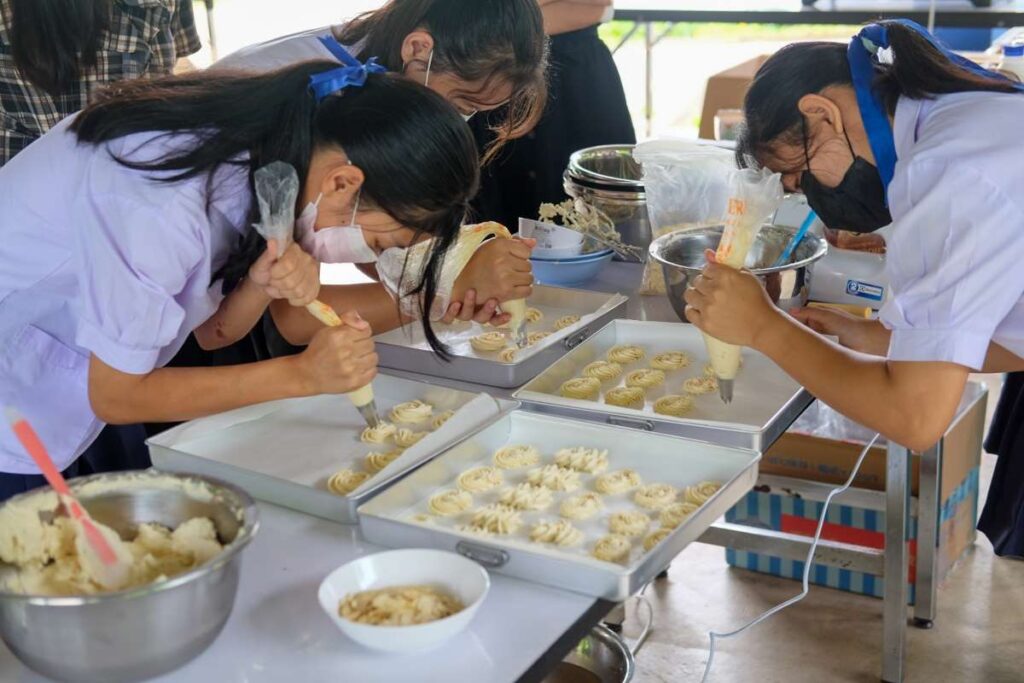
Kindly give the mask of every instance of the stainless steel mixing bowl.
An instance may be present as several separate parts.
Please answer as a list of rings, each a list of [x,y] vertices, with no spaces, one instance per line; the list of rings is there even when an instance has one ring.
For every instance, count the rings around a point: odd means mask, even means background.
[[[762,228],[748,256],[745,267],[758,276],[773,302],[784,310],[804,305],[807,300],[811,274],[809,266],[826,254],[828,246],[824,239],[812,234],[806,234],[787,263],[778,267],[774,265],[794,234],[794,229],[768,225]],[[723,226],[713,226],[679,231],[664,235],[652,242],[648,253],[661,265],[666,285],[666,292],[678,317],[686,323],[683,295],[686,289],[706,265],[705,250],[716,249],[721,239]]]
[[[80,498],[93,517],[130,539],[139,523],[154,522],[173,528],[194,517],[210,517],[225,548],[220,555],[190,572],[139,588],[99,595],[64,597],[30,596],[0,590],[0,635],[12,652],[27,666],[44,675],[63,681],[107,683],[142,680],[172,671],[197,656],[211,644],[225,625],[234,604],[240,571],[241,553],[258,529],[258,512],[250,495],[232,485],[205,477],[151,471],[98,475],[71,480],[72,490],[94,481],[125,482],[125,488]],[[175,486],[159,486],[159,479],[196,483],[213,493],[209,501],[198,500]],[[46,489],[18,495],[2,505],[8,505],[30,496],[52,494]],[[13,568],[0,564],[0,579]]]

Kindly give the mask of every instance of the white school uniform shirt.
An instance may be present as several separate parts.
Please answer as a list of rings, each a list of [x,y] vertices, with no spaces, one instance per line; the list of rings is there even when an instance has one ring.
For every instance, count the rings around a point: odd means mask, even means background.
[[[888,244],[886,265],[893,297],[880,310],[880,319],[892,332],[888,358],[898,361],[948,361],[976,370],[981,368],[991,341],[1024,358],[1024,115],[1024,94],[972,92],[942,95],[932,100],[899,99],[893,127],[898,162],[887,194],[894,225]]]
[[[242,48],[215,62],[210,69],[226,69],[259,72],[271,71],[305,61],[316,60],[328,60],[338,62],[337,58],[324,46],[320,39],[324,37],[334,38],[332,25],[285,36]],[[350,53],[355,54],[351,48]]]
[[[191,331],[214,313],[222,300],[221,281],[210,282],[242,235],[251,201],[246,167],[221,167],[208,186],[208,174],[175,183],[156,182],[152,174],[118,165],[111,153],[146,162],[178,149],[184,139],[181,135],[136,134],[99,145],[79,144],[69,125],[73,117],[64,120],[0,169],[0,369],[0,404],[12,405],[28,418],[59,468],[65,468],[88,447],[103,426],[91,409],[87,393],[89,355],[93,354],[118,371],[142,375],[171,361]],[[39,473],[6,424],[0,424],[0,473]]]

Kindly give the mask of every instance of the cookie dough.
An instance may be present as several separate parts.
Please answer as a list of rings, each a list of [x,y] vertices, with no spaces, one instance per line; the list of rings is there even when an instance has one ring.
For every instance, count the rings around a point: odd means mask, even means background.
[[[499,354],[499,358],[502,362],[509,363],[514,362],[515,357],[518,350],[516,347],[509,347],[502,350]]]
[[[431,425],[434,430],[440,429],[446,422],[452,418],[455,413],[453,410],[447,410],[435,417]]]
[[[653,405],[653,409],[655,413],[675,417],[683,417],[693,410],[694,406],[694,402],[692,397],[688,395],[678,395],[674,394],[664,396],[656,400]]]
[[[390,421],[411,424],[420,424],[429,420],[433,412],[433,408],[431,405],[418,400],[397,404],[392,410],[390,414]]]
[[[327,487],[330,492],[342,496],[347,495],[360,486],[372,476],[365,472],[359,472],[348,469],[342,469],[331,476],[327,481]]]
[[[500,350],[505,346],[506,340],[506,336],[500,332],[495,331],[484,333],[474,336],[470,340],[470,344],[474,350],[482,352],[492,352]]]
[[[703,376],[685,380],[683,384],[683,390],[690,394],[699,395],[713,393],[718,391],[718,379],[714,376]]]
[[[401,428],[396,430],[394,437],[395,444],[402,448],[407,448],[414,445],[427,436],[427,432],[418,432],[405,428]]]
[[[518,510],[543,510],[549,507],[554,500],[550,489],[530,483],[522,483],[516,486],[507,488],[499,496],[499,503]]]
[[[699,506],[689,502],[683,502],[679,503],[673,503],[662,510],[660,516],[660,520],[662,527],[670,529],[676,528],[689,516],[698,509]]]
[[[603,508],[603,503],[599,494],[591,492],[585,492],[564,501],[560,507],[560,515],[568,519],[581,520],[590,519],[599,513]]]
[[[428,508],[431,513],[441,516],[454,516],[462,513],[466,511],[472,506],[473,502],[472,496],[468,492],[460,490],[447,490],[436,494],[431,497],[428,502]]]
[[[681,369],[690,365],[691,361],[690,357],[687,353],[683,352],[670,351],[657,354],[651,359],[651,367],[658,370],[667,371],[672,371]]]
[[[544,487],[553,491],[564,491],[569,492],[577,490],[580,486],[580,474],[576,471],[556,464],[542,467],[529,471],[527,479],[532,484]]]
[[[550,334],[546,332],[532,332],[527,335],[527,346],[533,346],[547,337]]]
[[[365,465],[371,472],[376,473],[381,471],[388,465],[400,456],[404,452],[400,449],[396,449],[388,452],[372,452],[367,455],[365,459]]]
[[[612,533],[629,537],[635,537],[643,535],[650,525],[650,518],[644,513],[638,510],[616,512],[609,517],[609,529]]]
[[[473,514],[471,521],[472,526],[493,534],[506,535],[515,533],[522,526],[522,519],[520,513],[517,509],[498,503],[480,509]]]
[[[631,548],[631,542],[627,537],[616,534],[610,534],[597,541],[592,551],[592,555],[597,559],[609,562],[620,563],[628,559]]]
[[[399,586],[358,592],[347,595],[341,600],[339,607],[339,615],[350,622],[380,626],[403,626],[427,623],[446,618],[466,608],[459,599],[432,586],[422,586]]]
[[[554,324],[554,328],[556,331],[564,329],[579,322],[581,318],[579,315],[567,315],[558,319]]]
[[[675,502],[677,491],[673,486],[662,483],[653,483],[639,488],[634,495],[634,500],[637,505],[646,509],[660,510]]]
[[[366,428],[362,431],[360,439],[363,443],[383,444],[393,437],[397,430],[396,426],[390,423],[384,422],[380,422],[378,425]]]
[[[643,547],[646,552],[650,551],[663,540],[672,533],[673,529],[669,528],[662,528],[653,532],[646,537],[643,542]]]
[[[535,323],[540,321],[544,318],[543,312],[536,308],[531,307],[526,309],[525,319],[527,323]]]
[[[555,463],[561,467],[591,474],[600,474],[607,470],[608,464],[608,451],[580,446],[578,447],[565,448],[558,450],[555,454]]]
[[[562,384],[559,390],[559,394],[563,397],[581,400],[588,400],[593,401],[597,399],[600,393],[600,381],[591,377],[582,377],[568,380]]]
[[[636,387],[645,390],[651,390],[664,384],[665,376],[663,371],[649,368],[635,370],[626,375],[625,383],[627,387]]]
[[[643,409],[645,402],[645,393],[643,389],[636,387],[616,387],[606,392],[604,396],[604,402],[609,405],[634,409],[638,410]]]
[[[637,362],[645,358],[646,353],[642,347],[635,345],[618,345],[610,349],[606,356],[609,361],[621,364],[628,364]]]
[[[688,502],[698,506],[702,505],[721,488],[721,484],[713,481],[706,481],[693,486],[689,486],[684,489],[683,497]]]
[[[631,469],[623,469],[604,474],[598,477],[595,484],[595,488],[601,493],[608,494],[614,494],[623,493],[639,486],[642,484],[642,479],[638,473]]]
[[[456,481],[458,487],[463,490],[473,493],[481,493],[489,491],[499,486],[503,483],[503,476],[500,470],[492,467],[483,466],[470,469],[460,474]]]
[[[602,382],[609,382],[617,380],[622,374],[623,370],[622,366],[618,363],[603,360],[593,362],[585,366],[582,370],[583,377],[591,377],[597,379]]]
[[[543,521],[534,525],[530,532],[530,540],[534,542],[552,544],[564,547],[577,546],[583,541],[584,534],[569,522],[564,520]]]
[[[496,451],[493,457],[493,462],[496,467],[507,470],[516,469],[521,469],[534,466],[540,462],[540,454],[538,450],[532,446],[528,445],[517,445],[506,446]]]

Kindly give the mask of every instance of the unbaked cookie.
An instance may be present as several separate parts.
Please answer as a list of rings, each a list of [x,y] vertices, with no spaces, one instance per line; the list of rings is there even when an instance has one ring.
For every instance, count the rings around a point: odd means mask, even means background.
[[[527,335],[527,346],[533,346],[547,337],[550,334],[546,332],[532,332]]]
[[[381,444],[385,443],[394,436],[397,430],[396,426],[387,422],[380,422],[375,426],[371,426],[364,429],[361,434],[360,438],[362,442],[366,443]]]
[[[580,446],[560,449],[555,454],[555,463],[561,467],[591,474],[600,474],[608,468],[608,451]]]
[[[646,537],[643,542],[643,549],[648,552],[652,549],[669,535],[672,533],[673,529],[669,528],[662,528],[653,532]]]
[[[551,489],[529,483],[522,483],[516,486],[507,488],[500,495],[499,502],[509,507],[521,510],[543,510],[550,506],[553,501]]]
[[[684,489],[684,499],[688,502],[698,506],[703,504],[721,488],[721,483],[710,481],[705,481],[693,486],[689,486]]]
[[[379,472],[403,453],[402,449],[397,449],[387,452],[371,452],[365,458],[366,467],[374,473]]]
[[[532,446],[528,445],[510,445],[502,448],[495,452],[493,458],[493,462],[496,467],[507,470],[514,469],[521,469],[533,466],[540,462],[540,454],[538,450]]]
[[[588,400],[593,401],[597,399],[600,393],[600,383],[597,379],[590,377],[573,378],[565,382],[560,387],[559,392],[561,396],[581,400]]]
[[[456,480],[458,487],[463,490],[473,493],[480,493],[489,491],[499,486],[503,483],[503,476],[500,470],[492,467],[477,467],[467,470],[459,475]]]
[[[510,363],[514,361],[516,354],[518,350],[516,347],[508,347],[499,352],[499,360],[506,363]]]
[[[547,543],[565,547],[578,545],[582,542],[584,534],[569,522],[564,520],[543,521],[534,525],[530,532],[530,540],[539,543]]]
[[[585,377],[591,377],[597,379],[602,382],[609,382],[617,380],[622,374],[623,370],[622,366],[618,363],[600,360],[590,363],[583,368],[581,374]]]
[[[649,368],[645,368],[631,372],[626,375],[625,383],[627,387],[634,387],[649,390],[655,388],[664,384],[665,376],[663,371]]]
[[[583,520],[591,518],[598,514],[603,508],[603,503],[599,494],[591,492],[585,492],[564,501],[560,507],[560,515],[568,519]]]
[[[606,357],[610,361],[621,364],[628,364],[637,362],[645,358],[646,353],[642,347],[635,345],[618,345],[609,350]]]
[[[561,330],[577,323],[581,319],[579,315],[566,315],[555,321],[554,328],[556,331]]]
[[[446,422],[452,418],[455,413],[453,410],[447,410],[435,417],[431,425],[434,430],[440,429]]]
[[[418,432],[405,428],[398,428],[394,435],[394,440],[396,445],[402,448],[407,448],[414,445],[427,436],[427,432]]]
[[[673,486],[662,483],[653,483],[639,488],[634,495],[634,500],[636,504],[644,508],[649,509],[660,510],[675,502],[677,491]]]
[[[620,563],[628,559],[631,548],[631,543],[628,538],[617,534],[610,534],[597,541],[592,551],[592,556],[602,561]]]
[[[639,410],[643,408],[645,403],[645,393],[643,389],[636,387],[616,387],[606,392],[604,396],[604,403],[611,405]]]
[[[442,516],[454,516],[462,513],[466,511],[472,506],[473,502],[472,496],[468,492],[460,490],[447,490],[436,494],[429,499],[428,504],[428,509],[433,513]]]
[[[412,424],[419,424],[429,420],[433,412],[433,408],[431,405],[418,400],[397,404],[392,410],[389,416],[392,422],[396,422]]]
[[[531,323],[535,323],[540,321],[544,318],[543,312],[536,308],[529,307],[526,312],[525,317],[526,322]]]
[[[347,495],[357,488],[370,478],[371,474],[363,472],[358,472],[348,469],[342,469],[331,476],[327,481],[327,487],[330,492],[342,496]]]
[[[470,340],[470,344],[474,350],[482,352],[492,352],[497,351],[504,347],[506,342],[506,337],[502,332],[492,331],[473,336]]]
[[[699,395],[712,393],[718,391],[718,379],[714,376],[703,376],[685,380],[683,384],[683,390],[689,394]]]
[[[667,371],[672,371],[681,369],[687,367],[691,362],[690,356],[684,352],[674,352],[670,351],[657,354],[651,359],[651,367],[658,370]]]
[[[528,474],[527,479],[532,484],[544,487],[553,491],[564,491],[569,492],[577,490],[581,486],[579,473],[573,469],[560,466],[556,464],[546,466],[532,470]]]
[[[609,517],[609,529],[612,533],[630,537],[634,537],[644,535],[650,524],[650,518],[644,513],[638,510],[616,512]]]
[[[666,395],[656,400],[653,405],[653,409],[655,413],[675,417],[683,417],[693,410],[694,404],[693,398],[688,395]]]
[[[698,509],[698,505],[688,502],[682,502],[680,503],[674,503],[668,506],[661,511],[660,518],[661,525],[666,528],[672,529],[678,526],[689,516]]]
[[[628,491],[642,484],[642,479],[638,473],[631,469],[623,469],[604,474],[598,477],[595,484],[595,488],[600,492],[606,494],[616,494]]]
[[[498,503],[480,509],[474,513],[471,519],[472,526],[486,531],[493,534],[505,535],[515,533],[522,525],[521,515],[517,509]]]

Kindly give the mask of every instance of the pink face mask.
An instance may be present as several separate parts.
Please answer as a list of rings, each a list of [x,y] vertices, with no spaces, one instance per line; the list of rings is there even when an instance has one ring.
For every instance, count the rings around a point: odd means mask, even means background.
[[[296,239],[302,249],[322,263],[372,263],[377,261],[377,254],[369,247],[359,225],[355,223],[359,200],[358,195],[349,225],[343,226],[326,227],[316,230],[314,226],[318,213],[318,205],[322,197],[322,193],[315,201],[307,205],[296,220]]]

